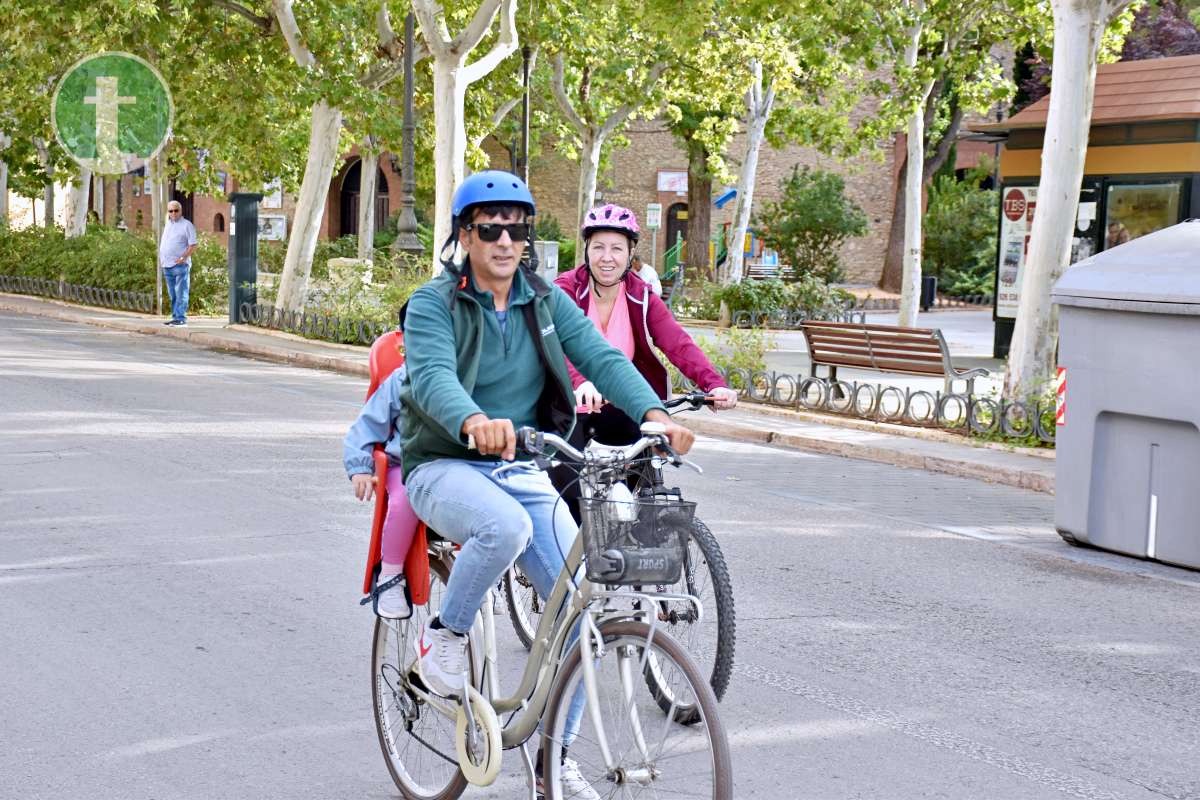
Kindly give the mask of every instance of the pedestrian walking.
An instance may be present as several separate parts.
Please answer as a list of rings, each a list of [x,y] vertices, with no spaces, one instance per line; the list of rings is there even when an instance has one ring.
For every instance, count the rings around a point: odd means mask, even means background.
[[[167,287],[171,305],[171,319],[163,324],[169,326],[186,326],[186,315],[189,297],[191,256],[197,246],[197,235],[193,224],[183,217],[181,204],[173,199],[167,206],[168,218],[159,244],[158,257]]]

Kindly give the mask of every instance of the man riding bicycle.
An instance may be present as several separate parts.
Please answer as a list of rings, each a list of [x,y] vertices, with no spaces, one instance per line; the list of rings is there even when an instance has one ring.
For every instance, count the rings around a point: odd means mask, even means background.
[[[658,397],[625,356],[609,345],[569,297],[540,279],[523,258],[532,242],[533,197],[522,180],[506,172],[488,171],[471,176],[460,185],[452,201],[452,232],[441,250],[445,271],[412,294],[403,319],[407,372],[401,390],[404,407],[403,442],[405,482],[414,511],[437,534],[462,545],[447,584],[439,615],[418,635],[418,674],[428,688],[445,696],[461,694],[466,678],[467,634],[486,595],[515,560],[543,599],[549,595],[579,530],[546,474],[537,468],[496,470],[516,456],[515,428],[530,426],[568,436],[574,425],[575,398],[565,358],[587,375],[608,399],[635,420],[662,422],[672,448],[686,454],[694,439],[690,431],[672,422]],[[583,710],[582,695],[572,706],[566,729],[573,737]],[[565,760],[562,780],[567,788],[579,770]],[[597,796],[581,779],[580,798]],[[464,255],[460,265],[453,260],[456,243]]]

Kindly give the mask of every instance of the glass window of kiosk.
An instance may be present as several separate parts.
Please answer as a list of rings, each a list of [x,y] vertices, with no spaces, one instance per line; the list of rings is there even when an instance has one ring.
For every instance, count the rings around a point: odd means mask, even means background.
[[[1183,197],[1184,183],[1181,179],[1172,181],[1110,183],[1106,188],[1105,208],[1104,249],[1114,247],[1144,235],[1176,224],[1180,219],[1180,209]]]

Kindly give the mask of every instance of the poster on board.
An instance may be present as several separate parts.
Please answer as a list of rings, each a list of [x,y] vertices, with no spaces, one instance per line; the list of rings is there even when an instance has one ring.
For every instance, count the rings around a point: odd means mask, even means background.
[[[1037,187],[1033,186],[1010,187],[1003,188],[1001,207],[1001,225],[997,272],[996,317],[1015,318],[1020,298],[1020,286],[1028,250],[1028,245],[1036,203]]]

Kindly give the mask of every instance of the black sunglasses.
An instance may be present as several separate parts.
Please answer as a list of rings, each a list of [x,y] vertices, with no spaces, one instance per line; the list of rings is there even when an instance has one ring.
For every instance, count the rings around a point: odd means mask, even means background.
[[[499,240],[503,232],[507,231],[511,240],[514,242],[527,240],[530,234],[531,224],[522,222],[505,224],[493,223],[473,223],[465,225],[465,230],[476,231],[481,241],[488,242],[495,242]]]

